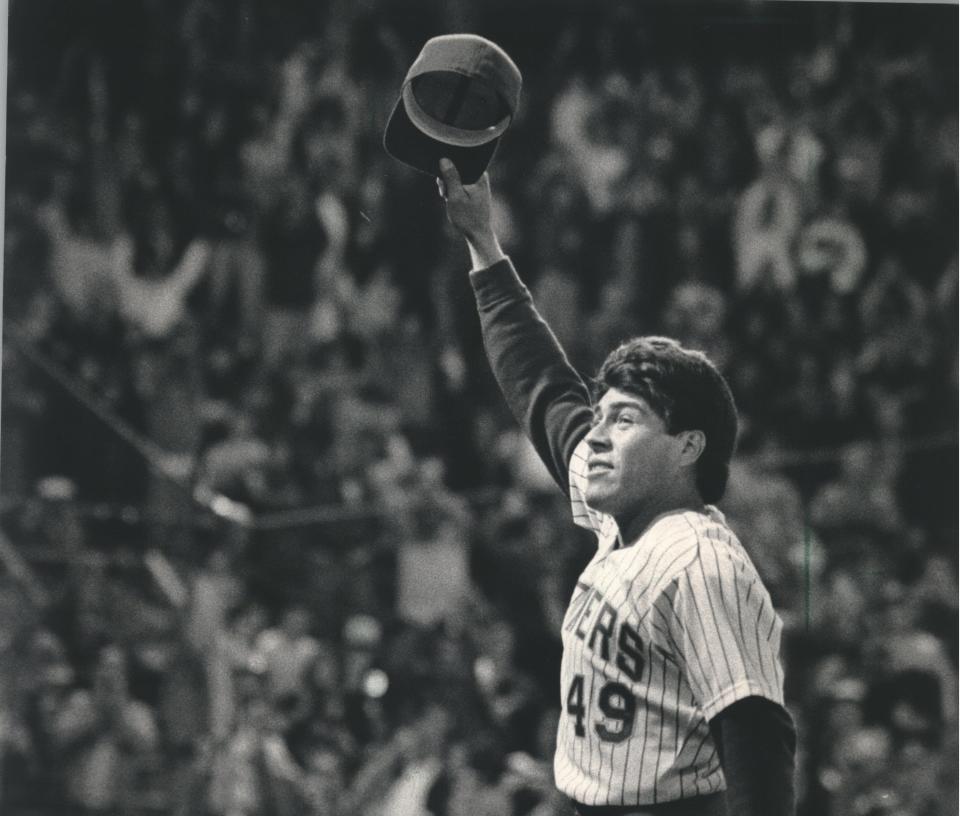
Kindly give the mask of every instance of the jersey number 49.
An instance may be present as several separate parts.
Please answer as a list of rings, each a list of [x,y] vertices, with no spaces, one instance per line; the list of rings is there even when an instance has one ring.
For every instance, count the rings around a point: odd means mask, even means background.
[[[617,681],[608,681],[600,689],[597,704],[604,717],[593,724],[595,731],[602,740],[617,743],[621,742],[629,737],[632,732],[636,711],[636,699],[627,686]],[[584,697],[584,675],[576,674],[573,678],[567,695],[566,706],[567,713],[575,718],[575,734],[579,737],[586,736],[585,723],[587,712]]]

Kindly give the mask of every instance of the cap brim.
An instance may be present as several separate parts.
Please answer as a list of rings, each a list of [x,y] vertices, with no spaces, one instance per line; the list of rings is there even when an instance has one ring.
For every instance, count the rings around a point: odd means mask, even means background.
[[[402,98],[398,98],[385,130],[383,144],[387,153],[397,160],[422,172],[435,176],[439,175],[439,159],[444,158],[450,159],[458,171],[463,184],[472,184],[479,180],[491,161],[499,143],[499,138],[477,147],[461,147],[447,144],[432,138],[419,129],[411,122],[403,104]]]

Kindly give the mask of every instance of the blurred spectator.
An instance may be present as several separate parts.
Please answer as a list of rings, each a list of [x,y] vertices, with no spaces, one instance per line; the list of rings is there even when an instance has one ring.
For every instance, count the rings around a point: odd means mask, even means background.
[[[137,800],[137,793],[143,790],[143,775],[149,771],[158,745],[158,734],[154,714],[145,704],[130,697],[127,683],[126,656],[117,646],[106,645],[100,651],[89,688],[77,688],[66,697],[50,721],[50,738],[55,746],[65,774],[67,799],[72,805],[94,813],[123,812]]]
[[[263,676],[252,666],[239,667],[236,679],[237,696],[233,725],[212,748],[210,778],[207,805],[210,812],[219,816],[251,816],[265,811],[290,816],[303,812],[307,794],[303,773],[283,741],[283,716],[263,697]]]
[[[404,510],[407,518],[397,552],[397,613],[403,620],[422,626],[429,626],[445,619],[456,612],[470,589],[468,562],[469,517],[443,486],[441,465],[438,460],[424,462],[410,497],[413,502]]]
[[[118,283],[111,273],[120,244],[120,237],[95,236],[93,225],[83,223],[86,213],[84,202],[77,200],[81,192],[76,189],[69,191],[65,189],[68,183],[64,177],[54,186],[54,196],[38,213],[38,220],[45,230],[50,246],[49,267],[54,291],[73,319],[86,326],[97,329],[110,321],[119,305]]]
[[[308,671],[321,655],[320,643],[311,635],[310,613],[304,607],[292,607],[284,612],[279,627],[265,629],[257,638],[255,648],[265,664],[265,675],[268,693],[273,701],[292,696],[306,704]]]
[[[429,795],[443,768],[443,759],[449,749],[449,741],[453,720],[452,713],[440,705],[434,704],[427,707],[415,721],[399,729],[387,749],[386,758],[391,760],[392,767],[387,766],[388,777],[375,786],[365,778],[383,770],[375,764],[369,763],[361,770],[355,783],[363,791],[370,791],[376,799],[366,812],[374,816],[422,816],[430,810]],[[383,762],[384,757],[378,757],[378,762]]]
[[[480,816],[508,813],[512,810],[512,787],[506,775],[506,766],[504,752],[491,734],[480,733],[451,746],[442,772],[435,782],[428,796],[429,812],[442,816],[463,813],[471,813]]]
[[[721,370],[730,364],[731,348],[724,331],[727,317],[727,304],[723,295],[719,290],[702,283],[689,283],[676,286],[667,305],[663,321],[667,333],[689,347],[704,350]]]
[[[265,216],[262,227],[262,240],[267,270],[266,301],[267,305],[264,344],[264,358],[268,365],[276,366],[292,354],[309,334],[309,319],[317,292],[315,285],[315,266],[329,238],[318,220],[305,181],[297,179],[288,179],[278,202]]]
[[[224,547],[215,547],[208,555],[203,566],[194,572],[190,589],[189,607],[186,616],[186,634],[188,641],[197,654],[206,654],[213,646],[218,634],[225,625],[229,614],[243,599],[243,585],[231,566],[231,553]]]
[[[841,461],[841,472],[836,480],[825,485],[811,501],[810,512],[813,523],[820,529],[843,529],[851,526],[868,527],[883,533],[896,533],[902,529],[902,520],[899,514],[895,494],[895,479],[899,462],[890,452],[870,443],[854,443],[847,448]]]
[[[903,271],[896,259],[891,257],[883,259],[873,280],[863,293],[860,301],[861,316],[867,339],[858,361],[859,369],[873,380],[903,389],[910,395],[909,387],[917,383],[919,374],[930,364],[933,351],[932,338],[926,330],[929,308],[925,291]]]
[[[806,224],[800,232],[797,251],[798,263],[802,272],[809,275],[826,275],[833,290],[839,294],[848,294],[855,291],[865,270],[867,259],[867,251],[862,237],[854,225],[841,214],[825,213]]]
[[[251,604],[232,608],[224,621],[224,627],[218,630],[213,643],[206,652],[204,659],[207,681],[207,698],[209,702],[209,733],[215,744],[225,740],[243,717],[244,707],[248,702],[235,681],[238,676],[247,677],[250,681],[247,685],[252,687],[254,678],[264,671],[263,661],[255,650],[256,639],[264,627],[266,615],[261,607]]]
[[[238,212],[226,214],[225,235],[212,246],[208,274],[209,286],[208,329],[216,332],[216,338],[225,337],[232,342],[238,353],[249,356],[259,353],[263,331],[265,275],[264,260],[259,246],[246,236],[249,226]]]
[[[196,240],[190,243],[178,258],[175,233],[169,206],[161,197],[147,195],[144,200],[131,202],[133,210],[142,214],[142,219],[131,233],[120,237],[112,251],[109,268],[118,291],[119,311],[133,336],[145,343],[162,340],[169,337],[187,315],[186,306],[187,297],[205,271],[210,254],[210,246],[206,241]]]
[[[737,206],[734,228],[734,243],[737,256],[737,286],[744,290],[761,285],[771,286],[783,290],[791,290],[797,284],[797,271],[792,252],[793,243],[801,222],[800,202],[793,185],[784,174],[782,154],[785,135],[780,124],[770,124],[759,134],[758,150],[762,167],[761,176],[744,190]]]

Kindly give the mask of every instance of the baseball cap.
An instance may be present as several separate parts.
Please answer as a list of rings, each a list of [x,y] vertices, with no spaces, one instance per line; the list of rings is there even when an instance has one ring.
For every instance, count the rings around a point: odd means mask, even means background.
[[[401,91],[385,130],[384,146],[388,154],[406,164],[431,175],[437,175],[439,158],[448,157],[457,168],[463,183],[470,184],[478,180],[492,159],[501,138],[515,115],[519,102],[522,79],[519,69],[502,48],[483,37],[469,34],[453,34],[435,37],[427,41],[405,77]]]

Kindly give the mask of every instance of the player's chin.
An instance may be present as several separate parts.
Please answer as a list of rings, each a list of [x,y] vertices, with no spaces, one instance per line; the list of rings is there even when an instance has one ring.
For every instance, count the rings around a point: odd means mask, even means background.
[[[610,512],[611,499],[614,494],[605,486],[592,481],[588,483],[585,493],[586,503],[593,509],[602,513]]]

